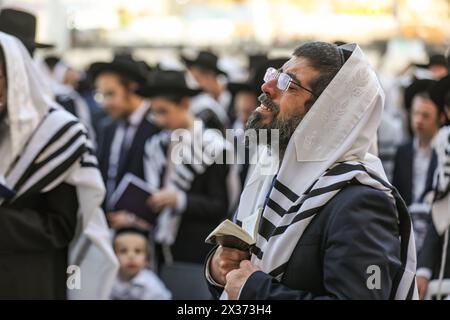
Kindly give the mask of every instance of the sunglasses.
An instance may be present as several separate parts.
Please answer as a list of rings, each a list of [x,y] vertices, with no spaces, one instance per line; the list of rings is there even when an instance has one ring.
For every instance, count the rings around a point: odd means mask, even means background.
[[[311,91],[311,90],[304,87],[290,76],[289,75],[278,70],[272,67],[269,67],[266,71],[266,72],[263,79],[265,83],[277,79],[277,88],[282,91],[287,91],[292,83],[298,86],[308,92],[314,96],[316,95]]]

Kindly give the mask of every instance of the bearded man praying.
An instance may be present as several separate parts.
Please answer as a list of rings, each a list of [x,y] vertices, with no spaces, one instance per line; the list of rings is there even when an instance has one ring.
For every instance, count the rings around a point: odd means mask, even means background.
[[[404,202],[388,181],[376,151],[376,136],[383,110],[384,95],[376,76],[360,48],[354,44],[338,46],[322,42],[311,42],[298,47],[281,69],[269,68],[265,74],[259,106],[248,121],[247,128],[257,130],[279,130],[278,152],[268,152],[268,157],[272,157],[275,169],[271,175],[263,170],[263,164],[257,164],[248,179],[233,221],[248,231],[249,221],[260,221],[252,225],[257,232],[256,243],[249,252],[219,246],[210,253],[206,263],[205,273],[211,291],[216,298],[229,299],[413,299],[417,298],[415,248],[410,219]],[[274,149],[272,140],[267,146],[268,150]]]

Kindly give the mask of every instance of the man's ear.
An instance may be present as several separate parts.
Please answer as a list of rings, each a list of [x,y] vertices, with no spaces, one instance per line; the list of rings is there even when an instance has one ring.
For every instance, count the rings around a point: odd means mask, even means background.
[[[182,98],[182,99],[180,103],[180,107],[187,111],[189,110],[190,103],[190,99],[189,97],[186,97]]]
[[[439,126],[441,127],[445,125],[447,123],[448,119],[448,115],[449,115],[448,111],[444,109],[444,112],[440,112],[440,115],[438,121],[439,119]]]
[[[131,81],[128,85],[128,87],[127,85],[129,91],[134,93],[139,88],[139,84],[137,82]]]
[[[444,118],[444,125],[448,122],[450,121],[450,106],[446,105],[444,107],[445,120]]]

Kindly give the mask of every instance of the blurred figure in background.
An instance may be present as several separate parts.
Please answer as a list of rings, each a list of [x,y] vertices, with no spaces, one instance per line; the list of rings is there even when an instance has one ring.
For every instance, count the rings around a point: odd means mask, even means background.
[[[439,129],[441,119],[440,112],[438,108],[431,99],[427,89],[433,84],[433,80],[418,80],[405,90],[411,95],[412,108],[411,111],[411,122],[414,135],[410,141],[399,147],[396,154],[393,180],[393,184],[399,191],[407,205],[422,201],[424,191],[431,189],[433,175],[436,167],[436,155],[433,149],[433,141]],[[410,92],[413,88],[415,92]],[[420,87],[417,83],[421,83]]]
[[[417,64],[415,65],[419,68],[427,69],[430,71],[431,75],[434,80],[439,80],[443,78],[449,74],[449,67],[448,62],[445,56],[441,54],[434,54],[430,56],[428,64]]]
[[[412,94],[411,125],[413,133],[413,137],[409,141],[398,148],[395,158],[395,163],[393,177],[393,185],[397,188],[409,209],[413,223],[415,235],[416,247],[419,252],[424,240],[430,216],[430,210],[429,203],[426,203],[425,198],[428,192],[432,190],[434,174],[437,166],[437,157],[434,147],[434,142],[442,121],[440,110],[432,100],[427,89],[435,82],[431,80],[416,80],[407,90],[409,93],[413,87],[416,91]],[[423,83],[419,87],[417,83]]]
[[[133,213],[124,211],[114,212],[110,202],[111,197],[126,173],[130,173],[144,180],[143,160],[145,141],[159,131],[150,116],[150,102],[138,96],[135,92],[146,80],[146,75],[138,63],[132,59],[116,57],[112,62],[100,62],[92,64],[89,71],[95,81],[98,96],[102,105],[111,119],[106,119],[100,130],[98,141],[98,156],[100,169],[106,185],[107,192],[105,207],[110,224],[114,229],[132,223],[135,217]]]
[[[117,262],[109,242],[106,220],[100,207],[104,194],[104,188],[92,145],[88,139],[86,130],[74,117],[54,103],[50,90],[42,84],[41,75],[21,41],[0,31],[0,155],[0,178],[16,195],[0,200],[0,297],[4,299],[62,299],[68,298],[93,299],[107,299],[116,271]],[[80,289],[67,291],[67,265],[78,265],[83,276],[79,280]]]
[[[422,249],[419,254],[417,276],[417,281],[420,296],[423,300],[427,293],[429,282],[432,280],[442,281],[444,279],[450,279],[450,248],[448,244],[448,238],[450,222],[450,183],[449,179],[450,175],[450,144],[450,76],[446,76],[430,88],[430,94],[434,102],[442,111],[445,116],[446,121],[446,125],[440,129],[436,142],[436,148],[438,160],[438,164],[434,186],[434,190],[432,210],[432,216]],[[440,285],[438,285],[433,294],[441,298],[439,293]]]
[[[118,276],[114,284],[110,298],[113,300],[167,300],[171,299],[171,294],[162,282],[153,271],[149,269],[152,258],[148,240],[149,236],[148,232],[137,227],[126,227],[117,230],[113,240],[113,247],[119,261],[120,267]]]
[[[89,138],[95,142],[95,132],[93,128],[89,108],[83,98],[75,91],[74,87],[79,80],[77,73],[72,69],[68,68],[59,58],[53,57],[44,61],[35,61],[41,72],[41,81],[50,86],[52,90],[56,102],[78,118],[88,131]],[[37,18],[32,14],[24,11],[12,9],[4,9],[0,11],[0,31],[10,34],[18,38],[25,46],[32,57],[37,49],[48,49],[54,46],[49,44],[36,43],[35,41]]]
[[[96,142],[96,133],[93,126],[90,109],[88,105],[81,95],[76,91],[81,75],[75,70],[62,61],[60,57],[52,55],[53,56],[48,56],[44,59],[45,67],[45,71],[48,75],[51,82],[52,91],[54,92],[56,101],[68,111],[79,119],[81,123],[85,126],[88,131],[89,138],[94,142]]]
[[[211,230],[226,216],[228,205],[226,182],[228,171],[228,165],[210,162],[216,158],[211,158],[206,147],[213,147],[216,152],[214,157],[222,157],[225,151],[226,142],[222,136],[215,131],[206,131],[201,122],[195,120],[189,110],[189,98],[199,92],[188,88],[184,79],[184,73],[176,71],[157,71],[151,84],[139,90],[139,94],[151,99],[153,115],[157,124],[164,130],[147,141],[145,159],[145,170],[147,182],[155,189],[160,191],[154,192],[148,203],[154,212],[159,212],[158,226],[156,232],[156,240],[164,246],[171,246],[172,257],[165,255],[165,262],[178,261],[197,263],[202,263],[209,249],[204,240]],[[202,146],[204,154],[195,154],[193,158],[189,159],[189,154],[183,150],[181,159],[176,158],[181,150],[172,148],[184,147],[183,143],[190,143]],[[179,132],[189,133],[191,142],[183,136],[180,145],[171,140],[172,133],[179,137]],[[198,129],[194,124],[201,125]],[[178,222],[171,222],[172,218]]]
[[[208,104],[213,107],[214,111],[224,127],[229,128],[235,118],[233,107],[233,95],[228,91],[223,79],[220,78],[226,77],[226,73],[218,67],[218,57],[214,54],[208,51],[201,51],[195,59],[190,59],[184,56],[181,57],[188,70],[199,86],[204,92],[194,99],[192,103],[194,110],[198,108],[196,104]]]

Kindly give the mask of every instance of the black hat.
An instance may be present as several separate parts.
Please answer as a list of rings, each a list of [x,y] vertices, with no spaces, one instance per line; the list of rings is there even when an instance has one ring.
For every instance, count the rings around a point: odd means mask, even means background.
[[[241,91],[252,92],[258,95],[261,93],[261,87],[264,82],[264,76],[266,71],[268,67],[273,67],[277,69],[281,68],[285,62],[289,60],[289,58],[278,58],[276,59],[269,59],[261,60],[259,63],[250,75],[248,81],[239,83],[240,82],[232,82],[228,83],[228,90],[234,95]]]
[[[196,59],[190,59],[184,56],[180,56],[182,60],[188,68],[194,66],[198,67],[203,69],[212,71],[218,74],[226,75],[226,73],[220,69],[218,67],[218,57],[214,54],[208,51],[200,51]]]
[[[446,95],[450,93],[450,75],[448,75],[430,86],[429,91],[430,96],[433,101],[438,107],[442,112],[444,110],[445,102]]]
[[[142,236],[147,239],[149,238],[149,231],[137,226],[126,226],[128,227],[123,227],[119,229],[116,230],[114,236],[114,241],[119,235],[124,234],[136,234]]]
[[[187,97],[195,96],[201,92],[201,90],[192,89],[188,87],[185,78],[185,73],[180,71],[168,71],[158,70],[151,73],[147,84],[136,91],[138,95],[149,98],[157,96],[172,95]]]
[[[265,63],[268,59],[267,54],[253,54],[248,56],[249,65],[248,63],[249,70],[250,72],[254,72],[261,64]]]
[[[7,33],[16,37],[23,42],[23,43],[28,50],[32,51],[37,48],[51,48],[55,46],[49,44],[44,44],[35,42],[37,20],[35,16],[27,12],[11,9],[2,9],[0,12],[0,31]]]
[[[412,84],[405,89],[404,94],[404,103],[406,110],[410,110],[411,109],[413,100],[415,96],[421,93],[427,93],[429,88],[436,82],[434,80],[424,79],[415,79]]]
[[[429,68],[434,65],[441,65],[447,67],[448,67],[448,63],[446,58],[444,55],[440,54],[435,54],[431,56],[430,56],[428,64],[416,64],[417,67],[422,68]]]
[[[52,71],[56,65],[61,61],[61,58],[59,56],[53,55],[49,55],[50,56],[46,56],[44,59],[45,64],[46,64]]]
[[[101,62],[93,63],[89,68],[88,72],[94,81],[101,73],[108,72],[112,72],[129,77],[130,78],[141,84],[146,82],[147,74],[145,69],[142,64],[136,61],[130,56],[116,55],[112,62]]]

